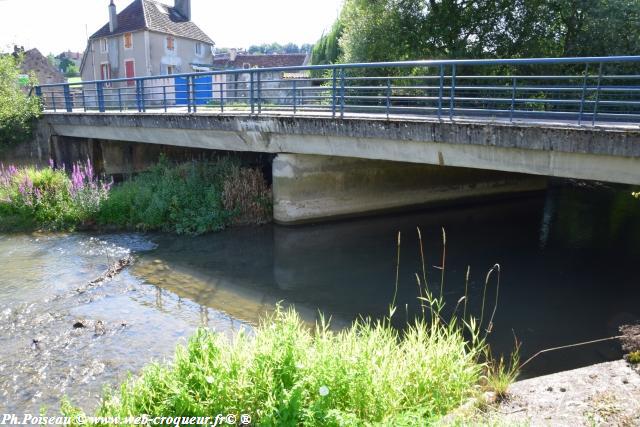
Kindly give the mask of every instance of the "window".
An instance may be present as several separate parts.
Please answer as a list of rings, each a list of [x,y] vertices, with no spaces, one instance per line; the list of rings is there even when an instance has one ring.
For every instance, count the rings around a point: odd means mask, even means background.
[[[135,77],[135,61],[132,59],[128,60],[124,60],[125,69],[125,74],[126,78],[131,78]],[[135,84],[135,80],[128,80],[127,82],[127,86],[134,86]]]
[[[175,49],[175,38],[171,36],[168,36],[166,39],[166,49],[169,51],[174,51]]]
[[[204,49],[203,48],[203,44],[199,42],[196,42],[195,47],[195,54],[198,56],[202,56],[203,54]]]
[[[100,40],[100,47],[101,53],[108,53],[108,39],[104,38]]]
[[[102,63],[100,66],[100,72],[101,80],[110,80],[111,78],[111,68],[109,63]],[[109,83],[105,83],[104,87],[109,87],[112,85]]]
[[[124,48],[127,49],[132,49],[133,47],[133,40],[132,33],[126,33],[123,35],[124,41]]]

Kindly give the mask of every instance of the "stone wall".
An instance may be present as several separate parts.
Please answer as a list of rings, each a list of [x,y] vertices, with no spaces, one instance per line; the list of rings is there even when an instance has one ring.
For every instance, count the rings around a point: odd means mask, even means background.
[[[14,146],[4,146],[0,144],[0,162],[7,164],[37,166],[42,166],[47,165],[51,156],[50,142],[51,136],[51,129],[48,123],[43,120],[39,120],[34,130],[34,136],[30,141]]]

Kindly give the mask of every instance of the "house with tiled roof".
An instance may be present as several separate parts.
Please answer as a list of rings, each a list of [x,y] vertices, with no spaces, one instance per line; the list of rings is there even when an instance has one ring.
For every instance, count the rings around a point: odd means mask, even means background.
[[[311,55],[303,54],[249,54],[232,49],[229,53],[214,56],[210,69],[216,70],[237,69],[274,68],[281,67],[294,67],[308,65]],[[293,80],[308,77],[308,73],[303,71],[299,72],[267,71],[261,73],[261,82],[262,95],[266,103],[280,104],[291,103],[294,96],[294,89]],[[215,75],[213,82],[217,90],[213,94],[214,99],[222,97],[232,100],[249,97],[249,83],[250,77],[248,73],[225,74]]]
[[[65,76],[51,64],[47,58],[41,54],[39,50],[35,48],[25,51],[23,47],[14,46],[14,55],[22,55],[22,60],[20,64],[20,72],[24,75],[29,75],[34,74],[39,84],[47,84],[62,83],[66,82]]]
[[[199,69],[195,64],[211,64],[213,59],[212,50],[214,43],[191,19],[191,0],[175,0],[174,6],[151,0],[135,0],[118,13],[112,0],[108,7],[109,21],[94,33],[88,40],[88,45],[81,64],[81,77],[85,81],[158,75],[168,75],[193,72]]]
[[[213,60],[212,69],[236,69],[259,68],[290,67],[306,65],[308,62],[308,54],[258,54],[236,53],[233,49],[230,53],[222,55],[216,55]]]

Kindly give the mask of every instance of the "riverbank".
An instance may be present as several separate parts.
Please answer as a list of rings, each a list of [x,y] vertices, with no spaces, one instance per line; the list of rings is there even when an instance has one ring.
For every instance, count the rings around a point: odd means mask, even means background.
[[[640,372],[624,360],[619,360],[534,378],[514,383],[509,388],[508,397],[489,413],[489,419],[497,418],[506,425],[557,426],[587,426],[600,425],[633,426],[640,425]]]
[[[232,158],[176,164],[161,156],[160,162],[146,171],[117,185],[112,180],[96,175],[92,161],[74,163],[68,173],[65,165],[56,165],[52,162],[45,168],[6,166],[0,164],[0,231],[24,231],[39,230],[50,231],[97,230],[160,231],[194,235],[217,231],[231,225],[260,224],[270,221],[272,216],[271,191],[260,171],[242,166]]]
[[[7,412],[36,412],[45,405],[54,413],[63,394],[89,413],[96,410],[104,383],[116,387],[127,379],[128,371],[137,376],[148,362],[170,360],[176,344],[193,334],[200,325],[231,335],[248,324],[253,324],[279,300],[294,306],[313,323],[319,311],[347,325],[361,315],[379,318],[387,314],[394,292],[397,231],[403,232],[395,324],[399,328],[417,314],[415,272],[420,270],[416,225],[422,227],[428,276],[437,281],[441,256],[441,226],[447,230],[447,267],[445,297],[451,309],[465,292],[466,266],[471,266],[468,308],[479,314],[486,269],[498,262],[503,266],[499,305],[489,342],[496,355],[513,349],[513,332],[521,342],[522,361],[543,348],[618,335],[618,326],[638,320],[637,260],[640,237],[638,226],[638,203],[625,192],[602,187],[567,186],[525,199],[294,227],[269,224],[259,227],[231,227],[220,232],[193,237],[164,233],[138,233],[0,234],[0,258],[2,281],[0,288],[0,356],[5,370],[0,375],[0,397]],[[521,379],[622,358],[621,346],[613,340],[588,346],[545,354],[525,366]],[[130,253],[137,261],[111,280],[83,289],[85,285]],[[493,288],[489,288],[488,299],[493,301]],[[87,327],[73,329],[79,321]]]

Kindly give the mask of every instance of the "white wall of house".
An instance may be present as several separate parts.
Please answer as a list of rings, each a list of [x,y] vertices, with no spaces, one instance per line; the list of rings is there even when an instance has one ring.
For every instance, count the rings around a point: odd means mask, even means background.
[[[151,61],[152,75],[176,74],[183,73],[190,73],[195,71],[190,64],[194,63],[203,64],[208,64],[212,63],[213,58],[210,45],[193,40],[155,32],[149,32],[150,59]],[[174,49],[170,51],[167,47],[167,37],[174,37]],[[196,44],[200,44],[200,54],[196,52]]]
[[[111,66],[111,78],[125,78],[125,60],[132,60],[135,62],[136,76],[140,76],[149,75],[146,71],[145,36],[146,31],[138,31],[131,33],[133,45],[130,49],[125,48],[124,41],[124,34],[121,34],[106,38],[90,40],[91,48],[87,53],[87,57],[85,61],[85,66],[82,71],[82,78],[84,81],[101,80],[101,65],[107,63]],[[105,52],[103,40],[106,40],[107,48]]]
[[[210,64],[213,59],[210,45],[193,40],[155,32],[143,31],[132,32],[133,47],[129,49],[124,48],[124,34],[114,36],[102,39],[91,40],[91,47],[82,72],[82,80],[88,81],[101,79],[101,64],[109,63],[111,67],[111,78],[125,78],[125,61],[132,59],[135,63],[136,77],[143,76],[185,73],[194,72],[191,63]],[[167,37],[174,37],[174,47],[173,51],[167,48]],[[107,40],[107,53],[103,48],[104,44],[103,40]],[[196,44],[200,44],[199,54],[196,49]]]
[[[82,73],[83,81],[102,80],[101,70],[103,65],[110,64],[110,79],[126,78],[126,63],[133,60],[135,77],[188,73],[193,72],[192,63],[204,64],[211,63],[213,59],[210,45],[193,40],[150,31],[139,31],[131,33],[133,44],[131,48],[125,48],[125,35],[121,34],[101,39],[91,40],[91,48],[88,53]],[[175,99],[174,78],[167,78],[145,82],[147,99],[159,101],[166,98],[170,105]],[[114,107],[121,99],[124,104],[131,106],[135,104],[135,88],[126,82],[122,82],[105,88],[106,107]],[[96,100],[92,87],[86,87],[86,98],[88,105],[95,106]],[[167,40],[169,36],[173,38],[174,50],[169,49]],[[201,44],[197,50],[196,44]],[[164,92],[161,86],[165,86]]]

